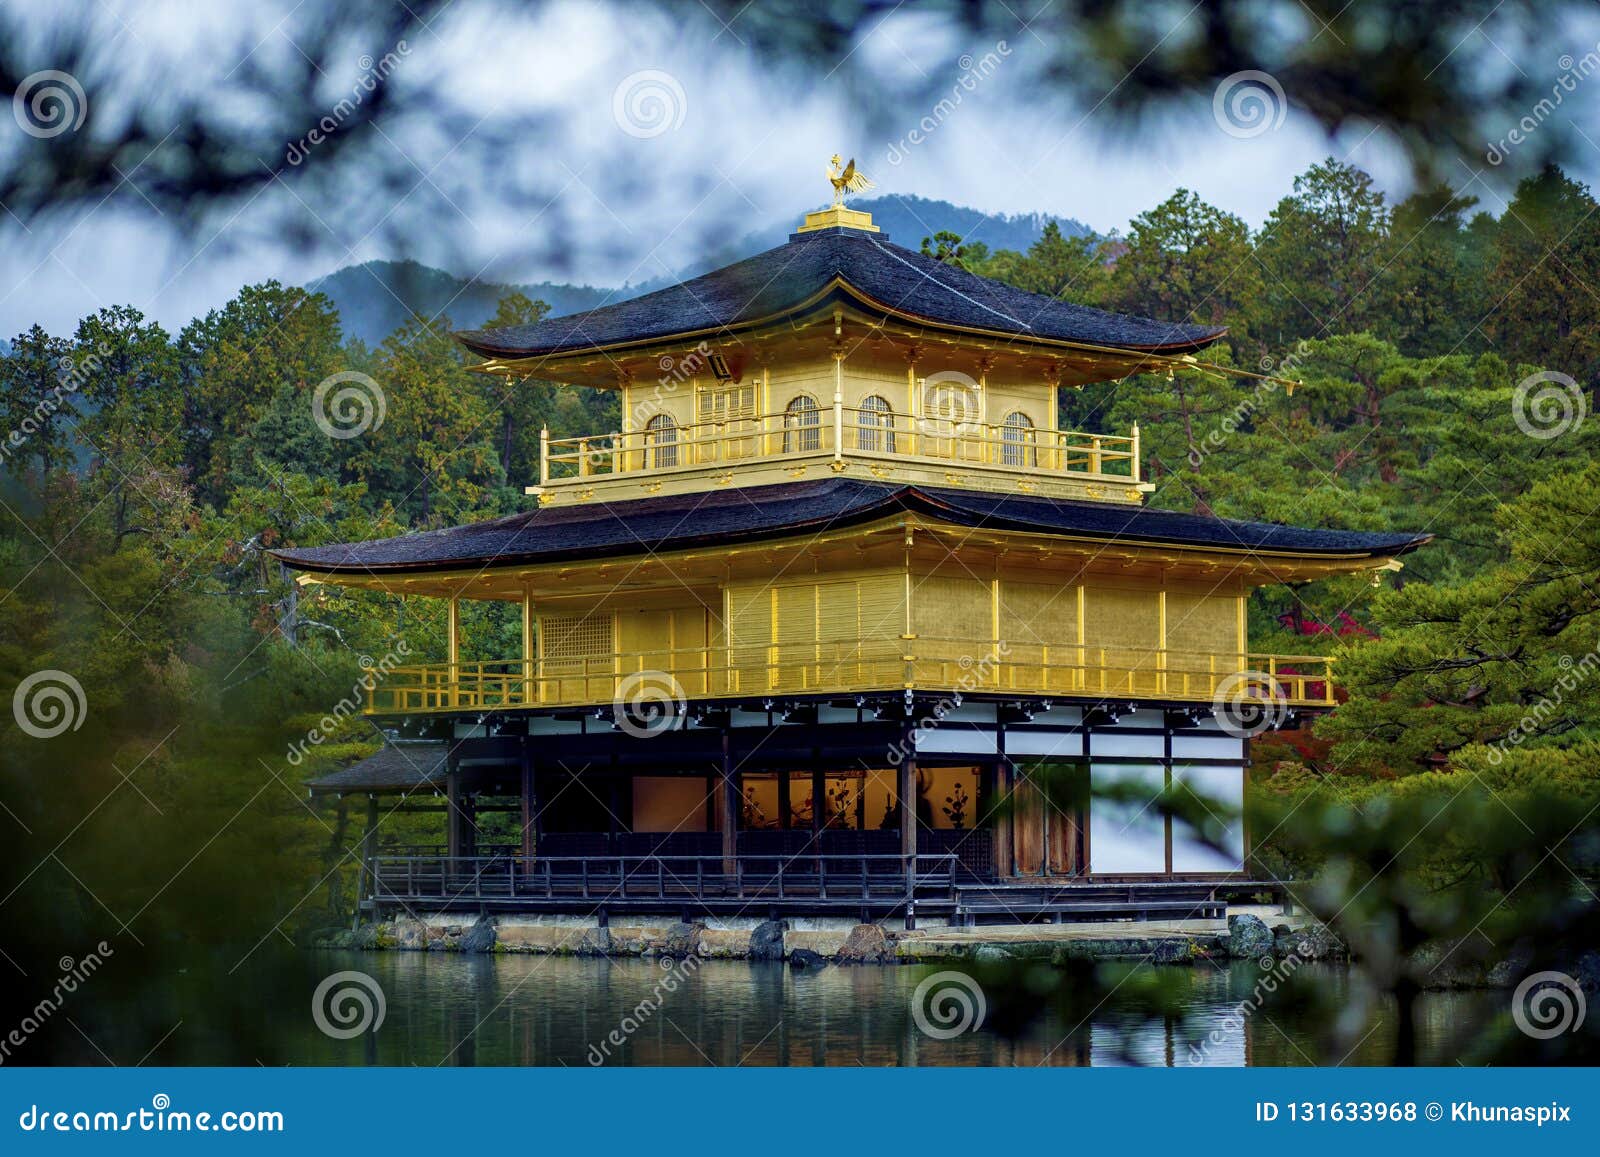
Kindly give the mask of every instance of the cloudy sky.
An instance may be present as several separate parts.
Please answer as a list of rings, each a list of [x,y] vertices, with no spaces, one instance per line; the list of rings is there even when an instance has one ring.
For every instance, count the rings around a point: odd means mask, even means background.
[[[357,261],[410,256],[461,275],[504,281],[565,280],[614,286],[668,276],[718,244],[774,222],[794,222],[829,198],[822,172],[831,152],[854,155],[884,193],[940,198],[994,213],[1049,212],[1111,231],[1184,186],[1259,226],[1298,172],[1330,153],[1366,167],[1393,197],[1408,192],[1406,166],[1382,136],[1361,128],[1331,140],[1289,101],[1261,133],[1223,131],[1208,98],[1132,130],[1096,108],[1075,107],[1036,84],[1042,47],[1025,27],[1002,42],[969,44],[908,6],[877,25],[852,51],[883,95],[922,85],[952,98],[943,112],[850,93],[825,67],[777,67],[757,60],[734,25],[722,28],[693,1],[669,12],[570,0],[523,12],[460,0],[406,45],[351,46],[348,61],[331,60],[318,89],[330,106],[355,91],[389,51],[389,84],[437,90],[456,116],[448,133],[416,117],[368,127],[373,157],[411,174],[400,191],[364,189],[359,167],[330,190],[297,180],[318,159],[314,143],[294,162],[294,140],[260,162],[283,175],[259,197],[190,235],[143,203],[136,171],[118,196],[90,212],[24,224],[0,211],[0,334],[12,335],[36,321],[65,333],[81,315],[108,304],[130,302],[173,329],[225,300],[242,284],[267,278],[300,283]],[[99,29],[99,49],[143,81],[120,93],[87,88],[86,132],[131,114],[125,104],[148,86],[186,85],[226,102],[241,69],[292,61],[312,17],[305,6],[220,0],[206,5],[85,4],[80,19]],[[1513,66],[1557,76],[1561,53],[1594,49],[1595,29],[1583,28],[1529,49]],[[1454,183],[1497,213],[1507,191],[1500,171],[1462,167]],[[1599,150],[1571,168],[1590,184],[1600,175]],[[1501,47],[1468,39],[1459,51],[1501,54]],[[284,227],[292,219],[309,234],[286,245]],[[479,148],[489,136],[508,136],[515,147]],[[1172,23],[1194,18],[1179,5]]]

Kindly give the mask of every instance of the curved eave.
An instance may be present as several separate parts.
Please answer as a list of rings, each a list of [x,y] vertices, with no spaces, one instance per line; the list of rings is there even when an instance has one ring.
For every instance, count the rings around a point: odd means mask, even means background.
[[[492,361],[515,363],[504,368],[472,367],[486,372],[522,375],[563,360],[625,352],[667,344],[676,344],[711,337],[732,338],[811,313],[840,293],[886,318],[925,329],[1047,349],[1136,357],[1142,355],[1173,356],[1200,351],[1226,336],[1229,327],[1216,327],[1202,337],[1179,342],[1102,344],[1080,339],[1054,338],[1017,331],[959,325],[889,305],[859,289],[842,276],[836,276],[818,291],[799,301],[768,314],[736,322],[633,339],[576,346],[554,346],[541,349],[514,349],[477,340],[474,335],[483,331],[459,331],[451,335],[468,350]]]
[[[777,543],[816,532],[899,525],[907,515],[922,516],[935,526],[966,532],[988,531],[1101,548],[1120,546],[1257,560],[1263,564],[1302,562],[1345,565],[1354,572],[1398,558],[1427,544],[1434,536],[1427,533],[1385,545],[1365,548],[1333,547],[1324,548],[1253,545],[1246,542],[1204,541],[1141,531],[1079,531],[1050,527],[994,513],[981,516],[911,486],[849,511],[793,520],[778,527],[760,527],[744,532],[726,530],[687,534],[655,542],[627,541],[541,552],[522,551],[399,562],[333,562],[296,555],[292,550],[269,552],[286,566],[312,575],[380,578],[413,576],[478,575],[486,571],[603,561],[649,553],[663,558],[693,551],[765,542]]]

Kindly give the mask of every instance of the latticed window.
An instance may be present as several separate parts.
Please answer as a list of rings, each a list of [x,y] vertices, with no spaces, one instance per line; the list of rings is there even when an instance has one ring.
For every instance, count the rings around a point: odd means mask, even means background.
[[[794,398],[786,407],[784,419],[783,453],[817,451],[821,446],[820,414],[816,400],[808,395],[802,394]]]
[[[614,622],[611,613],[601,612],[588,615],[545,615],[539,617],[539,656],[547,665],[554,664],[560,671],[579,670],[585,662],[609,658],[616,652]]]
[[[873,395],[863,399],[860,408],[858,439],[859,448],[864,451],[881,451],[893,454],[896,450],[893,412],[888,402],[880,396]]]
[[[676,423],[670,415],[660,414],[651,418],[646,424],[644,438],[646,469],[676,467],[678,463],[678,431]]]
[[[1013,467],[1037,466],[1037,452],[1034,425],[1028,416],[1020,412],[1012,412],[1005,417],[1001,431],[1002,465]]]
[[[696,421],[702,423],[756,418],[757,392],[754,383],[728,386],[702,386],[696,392]]]

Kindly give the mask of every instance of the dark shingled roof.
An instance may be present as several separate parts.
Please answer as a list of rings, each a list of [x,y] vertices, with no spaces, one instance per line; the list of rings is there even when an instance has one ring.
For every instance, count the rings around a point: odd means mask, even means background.
[[[1307,529],[1279,524],[1238,521],[1129,505],[996,494],[839,478],[540,509],[481,523],[367,542],[274,552],[288,566],[314,572],[424,571],[474,565],[502,566],[615,556],[773,538],[875,520],[901,512],[920,513],[953,525],[1124,541],[1284,552],[1308,555],[1349,554],[1384,557],[1402,554],[1427,542],[1432,535]]]
[[[434,742],[386,743],[379,752],[353,765],[309,781],[307,785],[313,794],[430,791],[445,787],[447,744]]]
[[[1130,349],[1179,353],[1201,348],[1225,334],[1226,328],[1178,324],[1115,314],[1031,293],[965,271],[889,242],[886,236],[845,227],[792,235],[789,243],[680,284],[615,304],[530,325],[458,333],[457,338],[470,350],[485,357],[534,357],[726,329],[791,312],[840,278],[877,305],[933,324]]]

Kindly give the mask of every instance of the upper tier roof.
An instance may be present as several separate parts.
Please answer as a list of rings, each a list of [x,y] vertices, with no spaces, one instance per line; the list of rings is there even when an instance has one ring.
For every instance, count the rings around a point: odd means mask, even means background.
[[[773,319],[826,299],[830,291],[854,297],[857,303],[918,323],[1046,341],[1063,341],[1137,351],[1190,352],[1224,336],[1227,328],[1177,324],[1111,313],[1031,293],[968,272],[889,242],[886,235],[852,228],[832,228],[793,234],[787,244],[682,283],[623,302],[530,325],[462,332],[457,336],[470,351],[489,358],[547,357],[677,337],[728,332]]]
[[[320,573],[422,572],[472,567],[495,567],[631,555],[770,538],[867,522],[902,512],[918,513],[956,526],[1084,537],[1137,544],[1170,544],[1192,547],[1315,556],[1393,557],[1422,545],[1433,536],[1413,533],[1381,534],[1299,528],[1280,524],[1231,520],[1136,506],[901,485],[845,478],[537,509],[482,523],[373,541],[274,552],[287,566]]]

